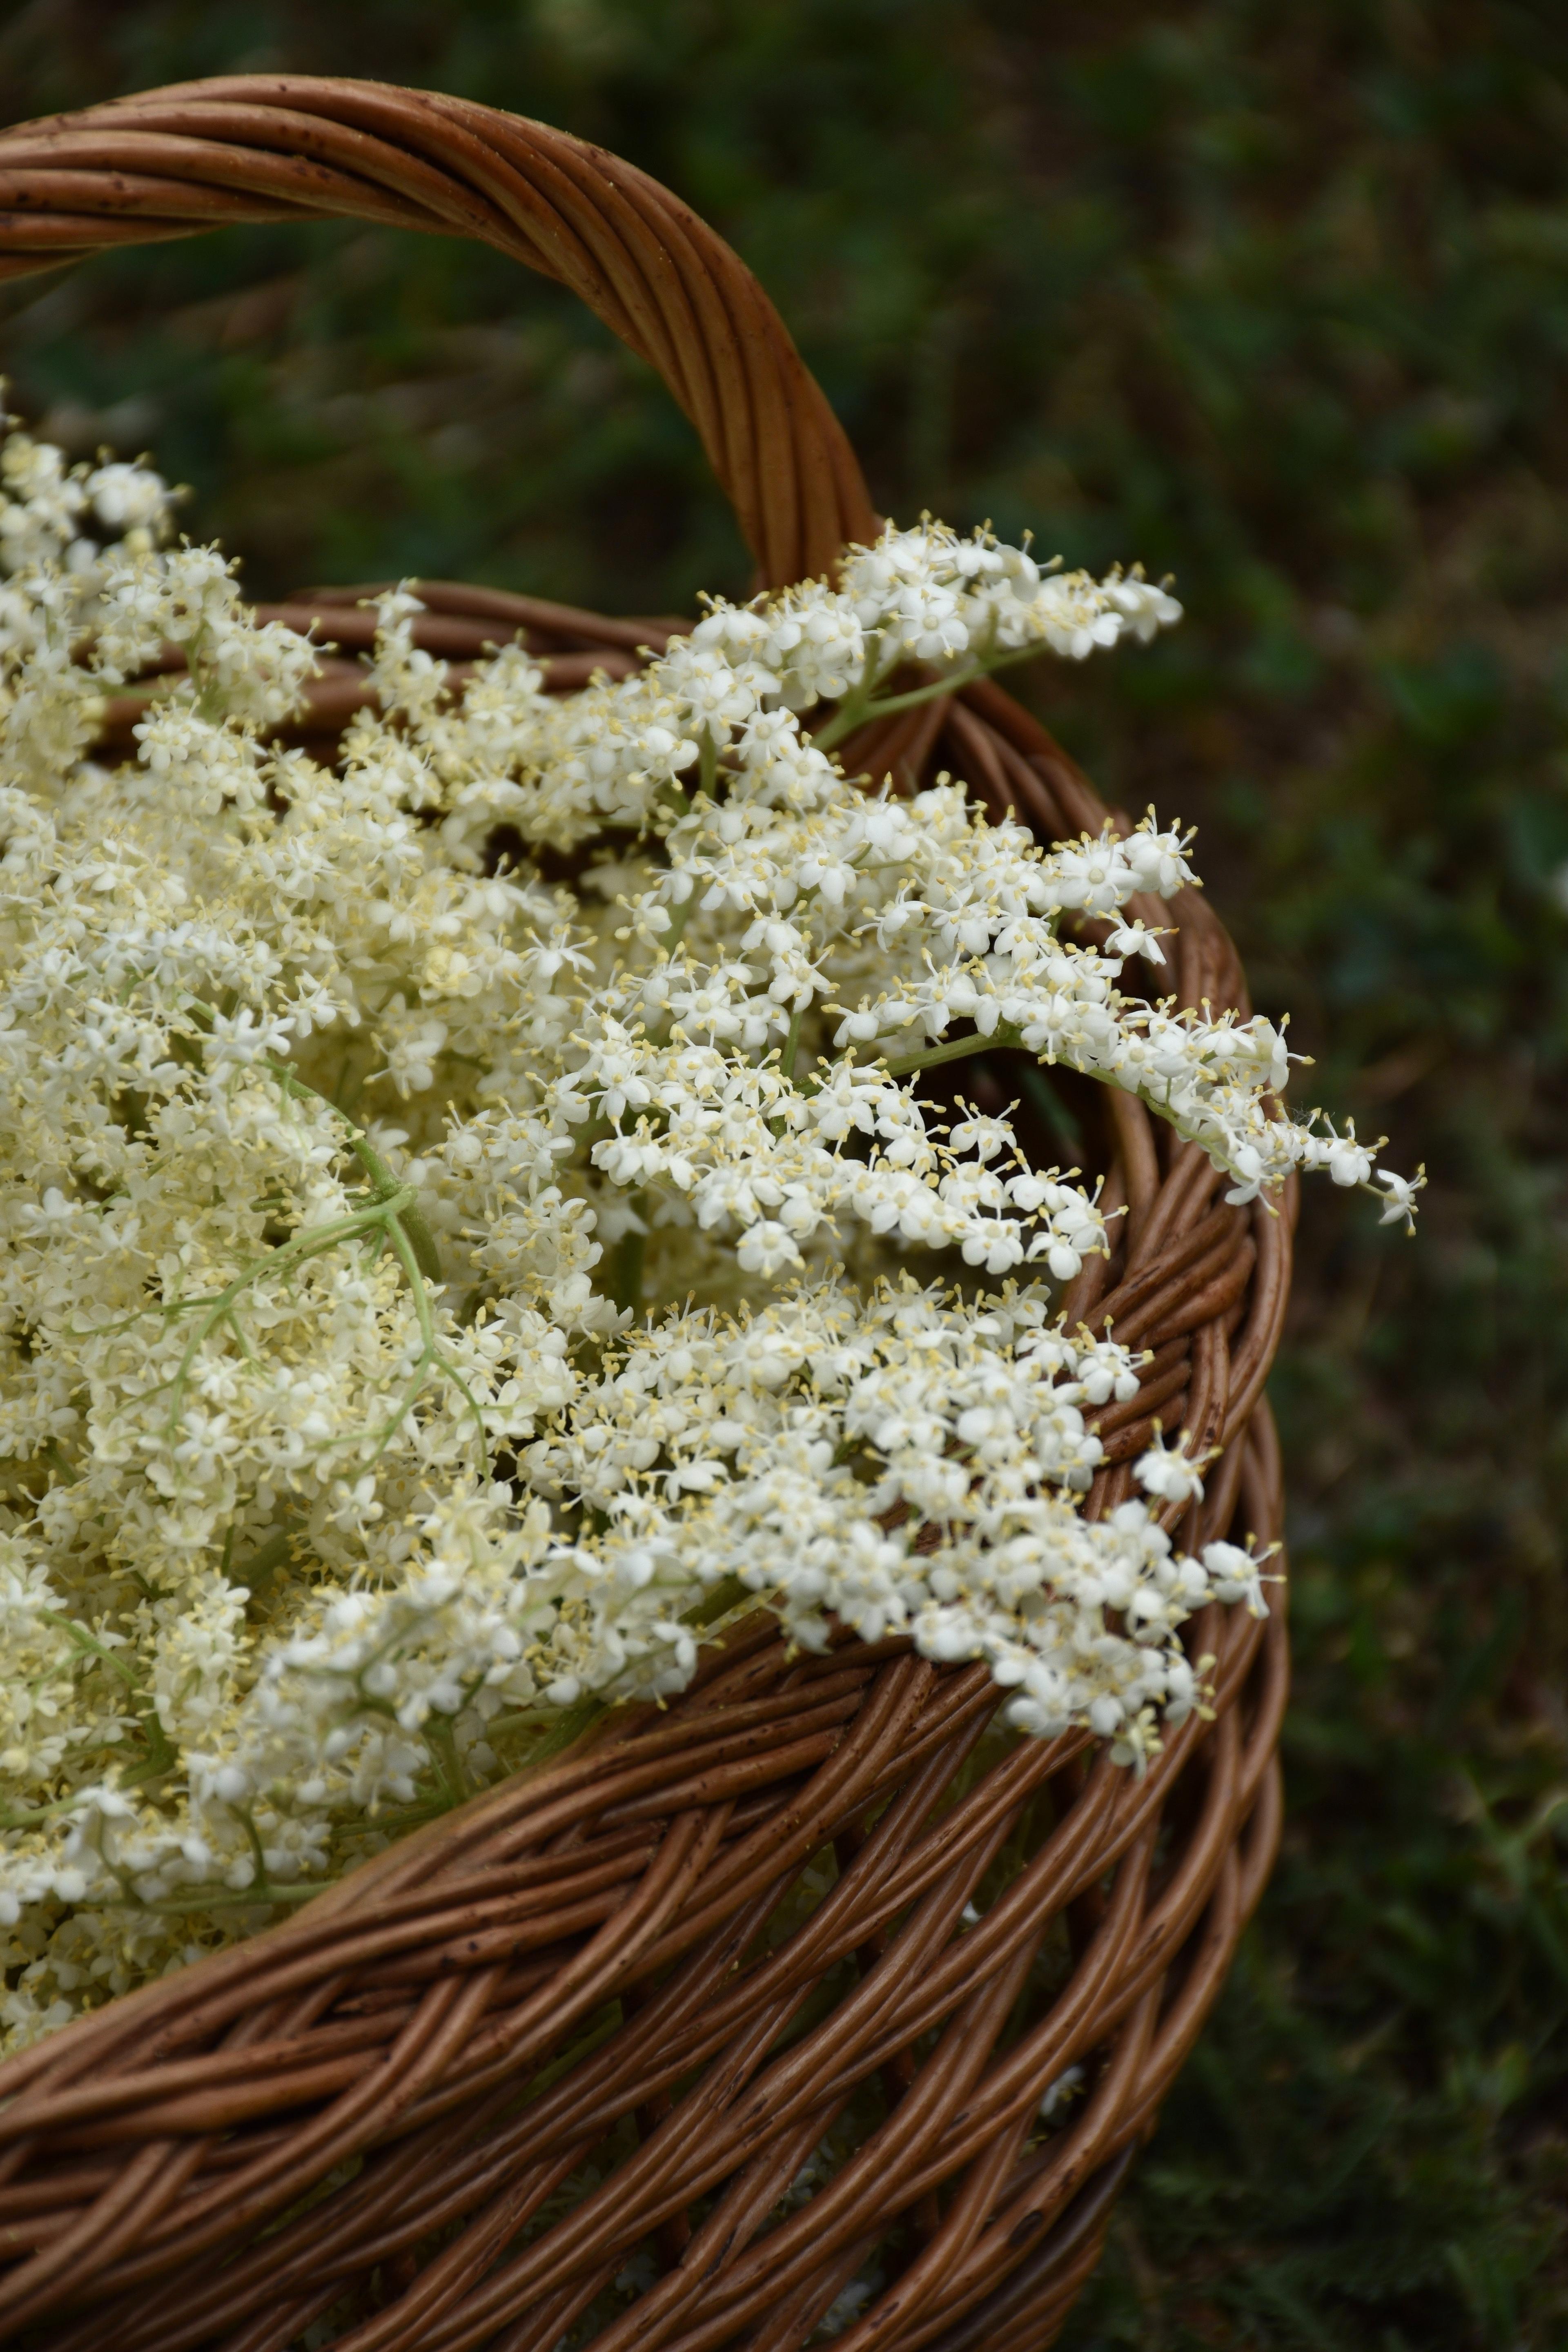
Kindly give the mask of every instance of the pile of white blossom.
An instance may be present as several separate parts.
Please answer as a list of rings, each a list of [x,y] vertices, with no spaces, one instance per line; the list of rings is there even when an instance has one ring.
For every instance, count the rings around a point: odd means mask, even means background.
[[[15,428],[0,446],[0,1941],[9,2038],[22,2041],[300,1900],[384,1838],[498,1775],[586,1701],[679,1690],[703,1624],[763,1600],[807,1649],[840,1624],[990,1666],[1024,1732],[1088,1724],[1134,1763],[1201,1697],[1177,1629],[1213,1596],[1263,1611],[1262,1562],[1227,1542],[1184,1558],[1142,1500],[1086,1521],[1099,1409],[1137,1395],[1139,1359],[1055,1315],[1060,1292],[1109,1234],[1079,1171],[1029,1166],[1007,1118],[921,1101],[924,1066],[1005,1045],[1132,1091],[1215,1160],[1243,1202],[1317,1165],[1407,1217],[1412,1190],[1353,1138],[1280,1112],[1289,1055],[1275,1026],[1160,1002],[1161,946],[1126,902],[1189,885],[1188,838],[1156,824],[1043,849],[1016,824],[988,824],[951,780],[906,799],[842,772],[831,752],[868,714],[1043,648],[1070,658],[1166,627],[1181,608],[1135,572],[1097,583],[931,522],[850,551],[839,579],[708,612],[640,675],[554,698],[519,646],[480,662],[462,694],[412,641],[413,593],[382,598],[373,709],[353,722],[335,767],[275,740],[316,662],[306,638],[253,620],[219,551],[173,541],[165,485],[143,466],[76,467]],[[153,667],[132,759],[96,755],[105,701]],[[1156,1442],[1137,1475],[1158,1502],[1198,1496],[1203,1465]]]

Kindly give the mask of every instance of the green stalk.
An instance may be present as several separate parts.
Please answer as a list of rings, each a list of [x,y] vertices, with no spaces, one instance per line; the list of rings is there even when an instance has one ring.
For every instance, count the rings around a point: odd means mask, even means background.
[[[410,1286],[425,1349],[411,1381],[408,1396],[389,1425],[376,1452],[384,1451],[423,1383],[425,1373],[434,1365],[447,1375],[468,1405],[477,1433],[480,1475],[489,1467],[489,1447],[482,1410],[456,1365],[440,1347],[436,1333],[428,1293],[422,1279],[411,1237],[402,1218],[389,1204],[386,1215],[387,1230]]]
[[[837,714],[811,737],[816,748],[827,752],[864,724],[960,691],[968,685],[1000,669],[1037,656],[1047,649],[1042,646],[1031,645],[945,675],[921,687],[898,695],[858,702],[847,697]]]
[[[1020,1034],[1010,1024],[1003,1024],[987,1037],[977,1034],[897,1058],[884,1057],[888,1075],[897,1078],[923,1069],[982,1054],[993,1048],[1017,1046]]]
[[[321,1102],[349,1126],[348,1147],[367,1172],[372,1186],[373,1201],[381,1203],[405,1191],[370,1145],[343,1108],[299,1078],[286,1065],[267,1061],[264,1065],[293,1097]],[[411,1192],[398,1213],[409,1239],[419,1272],[431,1281],[439,1283],[443,1278],[437,1244]]]

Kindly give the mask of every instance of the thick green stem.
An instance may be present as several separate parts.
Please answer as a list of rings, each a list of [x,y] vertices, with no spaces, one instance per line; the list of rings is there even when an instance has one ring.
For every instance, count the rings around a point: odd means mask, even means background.
[[[815,746],[825,752],[832,750],[861,726],[942,697],[958,693],[968,685],[1000,669],[1037,656],[1047,649],[1041,645],[1030,645],[989,660],[974,663],[899,695],[858,701],[847,698],[836,716],[812,734]]]
[[[876,687],[884,672],[880,660],[881,636],[878,631],[868,641],[860,677],[841,700],[837,716],[813,738],[819,748],[829,748],[829,740],[835,743],[862,723],[868,710]],[[889,667],[896,666],[896,653]]]
[[[269,1062],[265,1066],[292,1097],[323,1102],[349,1126],[348,1147],[367,1172],[375,1203],[385,1203],[400,1193],[406,1196],[397,1213],[408,1237],[419,1273],[429,1280],[439,1284],[443,1278],[439,1255],[434,1237],[412,1193],[401,1185],[342,1106],[300,1079],[286,1065]]]
[[[1018,1032],[1009,1024],[1001,1024],[988,1037],[976,1034],[903,1056],[885,1059],[888,1076],[900,1077],[926,1068],[985,1053],[989,1049],[1016,1046],[1020,1043]]]
[[[255,1910],[265,1906],[300,1906],[314,1899],[337,1882],[334,1878],[324,1876],[312,1882],[269,1882],[233,1893],[221,1886],[200,1885],[148,1901],[125,1897],[128,1906],[155,1915],[177,1917],[240,1909]]]
[[[408,1239],[418,1273],[427,1280],[439,1285],[443,1280],[441,1263],[434,1238],[416,1201],[410,1201],[398,1213],[397,1220]]]

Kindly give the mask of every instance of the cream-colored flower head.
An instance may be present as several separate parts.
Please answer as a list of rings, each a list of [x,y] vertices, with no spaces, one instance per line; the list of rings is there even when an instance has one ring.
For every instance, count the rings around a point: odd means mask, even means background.
[[[988,824],[950,779],[905,800],[845,778],[831,752],[869,709],[1043,649],[1071,658],[1171,625],[1180,607],[1134,572],[1098,583],[931,522],[851,552],[842,579],[708,613],[637,677],[554,698],[518,646],[480,664],[463,695],[413,642],[414,593],[383,598],[369,710],[330,768],[272,740],[317,659],[306,639],[253,620],[216,551],[171,542],[165,489],[145,467],[79,468],[16,431],[0,447],[0,1891],[11,2036],[23,2039],[300,1899],[382,1841],[509,1769],[563,1707],[682,1687],[703,1622],[762,1599],[807,1648],[839,1623],[991,1665],[1010,1722],[1030,1735],[1086,1723],[1134,1765],[1199,1696],[1178,1628],[1213,1596],[1264,1610],[1258,1561],[1230,1544],[1184,1558],[1143,1501],[1086,1522],[1101,1413],[1136,1399],[1139,1362],[1055,1317],[1059,1291],[1108,1241],[1102,1209],[1076,1170],[1028,1165],[1008,1115],[937,1112],[920,1088],[930,1063],[1003,1049],[1131,1090],[1207,1152],[1245,1202],[1315,1164],[1407,1215],[1412,1191],[1356,1140],[1280,1113],[1289,1055],[1269,1023],[1183,1012],[1122,985],[1129,968],[1159,982],[1160,937],[1127,902],[1189,886],[1188,839],[1156,822],[1045,850],[1016,823]],[[149,690],[130,760],[93,756],[103,704],[170,642],[189,668]],[[1184,1502],[1204,1465],[1158,1445],[1137,1466],[1150,1496]],[[909,662],[936,666],[928,687],[892,681]]]

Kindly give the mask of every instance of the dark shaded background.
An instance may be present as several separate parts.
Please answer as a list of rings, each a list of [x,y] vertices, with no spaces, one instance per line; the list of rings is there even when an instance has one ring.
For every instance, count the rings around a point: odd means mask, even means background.
[[[1075,2347],[1558,2347],[1566,2344],[1568,1760],[1563,1551],[1568,1359],[1563,1161],[1568,946],[1568,7],[1491,0],[40,0],[0,6],[0,119],[236,67],[360,72],[473,95],[587,133],[663,177],[728,235],[762,275],[849,426],[884,511],[1026,528],[1075,563],[1136,556],[1177,572],[1190,618],[1170,645],[1072,670],[1043,664],[1024,688],[1113,799],[1201,824],[1200,862],[1244,948],[1263,1008],[1292,1007],[1317,1093],[1432,1176],[1419,1243],[1379,1232],[1365,1202],[1310,1190],[1295,1321],[1275,1383],[1292,1476],[1299,1692],[1286,1742],[1292,1812],[1281,1867],[1228,1992],[1137,2177],[1070,2344]],[[475,248],[329,227],[228,234],[4,289],[0,352],[17,404],[76,452],[150,446],[193,491],[191,528],[243,553],[253,591],[424,570],[644,611],[745,583],[743,556],[689,433],[653,379],[563,296]]]

